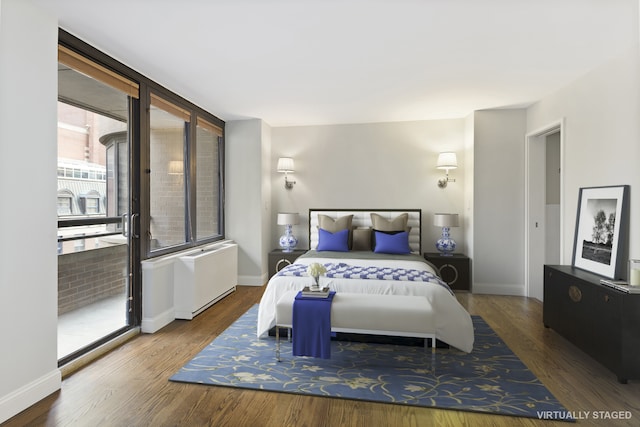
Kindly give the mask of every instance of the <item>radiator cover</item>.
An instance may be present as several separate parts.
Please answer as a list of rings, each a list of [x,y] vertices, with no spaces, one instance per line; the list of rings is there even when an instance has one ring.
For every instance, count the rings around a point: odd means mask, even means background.
[[[216,302],[236,289],[237,281],[237,243],[222,243],[195,253],[191,253],[180,257],[176,261],[174,267],[174,302],[175,318],[191,320],[195,316],[209,307]]]

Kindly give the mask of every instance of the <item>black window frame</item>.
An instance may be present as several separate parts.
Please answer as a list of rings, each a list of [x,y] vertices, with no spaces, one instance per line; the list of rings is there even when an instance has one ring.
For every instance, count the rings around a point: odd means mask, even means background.
[[[165,88],[150,81],[146,86],[143,95],[143,86],[141,85],[140,97],[141,103],[147,105],[147,112],[149,111],[152,93],[171,103],[189,111],[190,115],[190,121],[186,123],[184,156],[183,160],[185,164],[185,197],[188,202],[185,208],[185,243],[157,249],[151,249],[151,238],[142,239],[143,251],[148,259],[211,243],[225,239],[224,198],[224,157],[225,129],[223,121]],[[222,136],[218,142],[218,163],[217,167],[219,200],[218,201],[218,216],[219,220],[218,235],[196,240],[197,233],[196,214],[196,185],[197,121],[198,115],[223,129]],[[141,129],[142,137],[147,143],[142,155],[143,173],[141,188],[147,208],[141,212],[141,230],[150,230],[150,176],[153,172],[150,167],[150,117],[148,113],[140,121],[145,123]]]
[[[138,227],[140,238],[138,244],[138,260],[148,259],[211,243],[225,239],[225,219],[224,214],[225,192],[225,163],[224,158],[225,148],[225,122],[211,113],[116,60],[60,28],[59,33],[59,44],[64,46],[138,83],[139,87],[139,98],[136,106],[139,110],[135,117],[140,119],[132,124],[134,139],[132,143],[133,157],[140,167],[138,176],[131,176],[132,186],[138,186],[138,191],[132,190],[141,196],[138,200],[132,200],[131,213],[139,213],[139,222]],[[149,234],[150,216],[150,180],[149,151],[150,147],[149,120],[150,94],[153,92],[189,111],[191,115],[188,134],[189,138],[185,155],[185,182],[185,190],[189,206],[184,206],[187,210],[185,229],[187,234],[186,243],[151,251]],[[196,218],[195,175],[196,125],[198,116],[221,128],[222,136],[219,140],[218,172],[218,234],[207,238],[196,240]]]

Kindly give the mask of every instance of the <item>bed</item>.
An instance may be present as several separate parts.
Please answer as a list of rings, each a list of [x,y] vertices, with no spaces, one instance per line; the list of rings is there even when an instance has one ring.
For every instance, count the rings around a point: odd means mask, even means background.
[[[282,269],[269,280],[259,305],[257,332],[259,338],[264,338],[275,325],[276,302],[288,291],[301,289],[312,284],[314,279],[306,274],[307,265],[320,262],[327,269],[326,273],[319,277],[319,284],[336,292],[423,296],[429,300],[436,316],[436,337],[441,341],[466,352],[472,352],[474,337],[471,316],[459,303],[450,289],[437,275],[437,270],[421,256],[421,209],[393,210],[339,210],[309,209],[309,250],[292,264]]]

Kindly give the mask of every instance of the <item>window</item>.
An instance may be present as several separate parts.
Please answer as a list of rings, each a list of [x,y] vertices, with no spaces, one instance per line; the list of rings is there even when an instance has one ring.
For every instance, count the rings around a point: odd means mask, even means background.
[[[73,214],[73,194],[67,190],[63,190],[58,192],[57,201],[57,211],[59,216],[67,216]]]
[[[150,208],[149,227],[149,254],[154,255],[222,238],[222,188],[221,183],[223,135],[222,127],[205,118],[191,106],[172,97],[171,99],[152,92],[150,96],[149,123],[150,132],[149,155],[149,204]]]
[[[94,156],[92,151],[84,151],[95,130],[94,124],[77,112],[68,111],[61,116],[59,131],[69,136],[68,155],[59,151],[58,178],[72,180],[79,184],[75,195],[88,194],[88,189],[98,189],[99,197],[95,200],[83,199],[83,212],[79,208],[79,200],[76,195],[71,202],[71,215],[104,216],[111,219],[130,213],[135,223],[136,253],[142,260],[218,240],[224,238],[224,122],[213,115],[70,35],[60,29],[59,61],[59,100],[67,107],[77,107],[102,114],[101,123],[108,123],[107,117],[121,122],[124,116],[132,118],[126,130],[113,124],[103,128],[109,129],[109,139],[104,138],[99,141],[104,148],[104,159],[88,160],[82,156]],[[129,96],[133,101],[127,105],[114,104],[115,97],[108,91],[98,90],[88,93],[79,86],[69,87],[64,77],[70,70],[89,76],[94,80]],[[125,143],[128,132],[134,151],[127,153]],[[130,211],[123,208],[129,194],[134,205]],[[108,231],[119,231],[121,226],[115,222],[108,224]],[[85,185],[79,183],[99,181],[105,188]],[[139,197],[126,192],[125,184],[129,184]],[[61,164],[63,159],[81,159],[85,161]]]
[[[199,116],[197,120],[195,152],[196,150],[196,241],[220,235],[220,215],[218,202],[220,191],[220,170],[218,166],[220,162],[220,141],[222,137],[222,129],[210,123]]]
[[[100,209],[99,202],[99,198],[97,197],[87,197],[86,200],[86,206],[87,214],[98,214]]]
[[[223,186],[222,182],[224,122],[64,31],[59,29],[58,72],[58,216],[59,289],[67,289],[75,298],[60,294],[59,314],[75,309],[76,296],[83,300],[115,296],[119,312],[115,316],[118,324],[96,341],[84,343],[79,351],[59,344],[59,363],[65,363],[77,355],[141,322],[141,260],[223,238]],[[95,288],[98,280],[109,286],[108,292],[77,292],[66,283],[71,281],[84,285],[73,271],[77,259],[102,273],[82,276]],[[197,123],[201,123],[198,140]]]
[[[190,116],[189,112],[153,94],[151,100],[150,117],[150,235],[151,239],[150,246],[151,250],[155,250],[183,244],[189,241],[186,231],[186,206],[184,155]]]
[[[97,191],[93,190],[88,193],[79,197],[78,203],[82,214],[91,215],[101,214],[100,207],[100,195]]]

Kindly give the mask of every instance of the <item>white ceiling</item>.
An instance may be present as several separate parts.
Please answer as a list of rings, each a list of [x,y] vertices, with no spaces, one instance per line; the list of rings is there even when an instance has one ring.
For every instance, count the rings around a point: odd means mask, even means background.
[[[272,126],[353,123],[461,118],[475,110],[526,106],[551,93],[638,43],[638,0],[140,0],[30,0],[59,18],[59,26],[225,120],[260,118]]]

